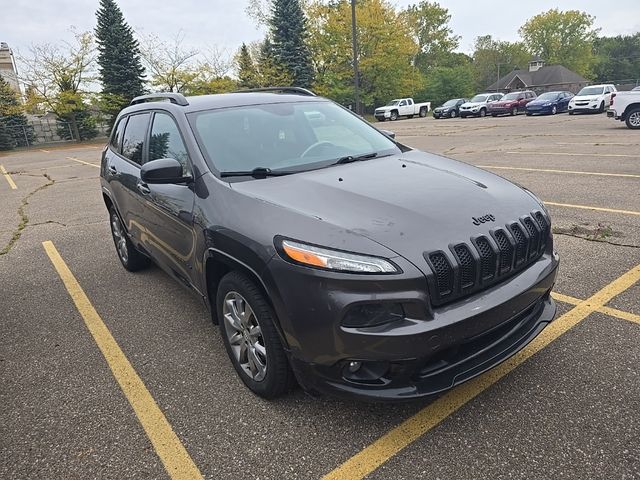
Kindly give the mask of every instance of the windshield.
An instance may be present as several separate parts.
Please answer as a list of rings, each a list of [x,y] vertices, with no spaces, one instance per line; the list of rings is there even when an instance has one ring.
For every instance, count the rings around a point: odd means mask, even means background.
[[[443,107],[455,106],[458,100],[459,99],[453,99],[448,101],[443,104]]]
[[[379,156],[397,153],[401,151],[395,143],[366,122],[332,102],[321,101],[317,102],[279,103],[246,106],[196,112],[188,115],[189,121],[198,143],[208,161],[219,171],[249,171],[259,167],[275,170],[280,169],[300,171],[327,166],[346,156],[357,156],[375,153]]]
[[[604,92],[604,87],[599,86],[601,87],[586,87],[581,90],[578,94],[579,96],[590,95],[600,95]]]
[[[558,99],[559,95],[558,93],[550,92],[541,95],[537,97],[537,100],[546,101],[553,101]]]
[[[522,95],[519,93],[510,93],[501,98],[501,100],[507,101],[508,100],[516,100]]]
[[[388,106],[395,106],[399,104],[400,102],[400,100],[393,100],[386,105]]]
[[[471,100],[471,102],[475,102],[479,103],[481,102],[485,102],[488,96],[486,95],[475,95]]]

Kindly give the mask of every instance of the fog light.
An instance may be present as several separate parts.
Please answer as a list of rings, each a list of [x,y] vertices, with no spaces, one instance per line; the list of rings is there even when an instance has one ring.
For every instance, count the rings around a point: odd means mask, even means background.
[[[350,373],[354,373],[358,371],[361,368],[362,364],[360,361],[350,361],[348,365],[348,370]]]

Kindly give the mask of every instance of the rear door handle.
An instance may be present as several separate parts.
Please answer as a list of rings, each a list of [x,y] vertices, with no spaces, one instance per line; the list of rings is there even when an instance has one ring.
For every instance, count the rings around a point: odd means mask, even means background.
[[[150,190],[146,183],[138,182],[137,184],[137,188],[143,195],[147,195],[150,194]]]
[[[118,173],[116,167],[112,165],[111,164],[108,168],[109,173],[113,175],[116,175]]]

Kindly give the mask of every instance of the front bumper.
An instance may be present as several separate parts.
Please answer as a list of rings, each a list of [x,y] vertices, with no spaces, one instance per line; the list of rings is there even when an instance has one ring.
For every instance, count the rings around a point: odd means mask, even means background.
[[[533,105],[535,106],[527,106],[525,110],[527,114],[551,114],[553,105],[549,106],[539,106]]]
[[[274,303],[289,350],[290,363],[301,386],[309,392],[370,399],[375,401],[408,399],[433,395],[479,375],[513,355],[539,334],[553,319],[557,307],[550,296],[557,272],[558,258],[550,252],[546,252],[539,260],[518,274],[501,283],[470,297],[436,308],[430,305],[425,277],[409,263],[399,263],[404,273],[399,275],[362,277],[357,275],[346,276],[293,266],[276,257],[270,264],[270,278],[278,278],[280,300]],[[405,318],[377,327],[360,328],[344,327],[341,323],[345,314],[354,304],[395,301],[404,305]],[[347,365],[354,360],[378,370],[379,378],[353,379],[346,374]]]
[[[600,109],[601,102],[594,101],[596,102],[582,102],[574,104],[569,104],[568,110],[574,112],[596,112]]]
[[[497,114],[499,115],[510,114],[514,106],[509,106],[511,107],[489,107],[487,111],[488,114],[492,114],[493,115]]]
[[[391,113],[390,111],[386,111],[382,112],[375,111],[374,114],[375,118],[379,120],[382,119],[389,119],[391,115]]]

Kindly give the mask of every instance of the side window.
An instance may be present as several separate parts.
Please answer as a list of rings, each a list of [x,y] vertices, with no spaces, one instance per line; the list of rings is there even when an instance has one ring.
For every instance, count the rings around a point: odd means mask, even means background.
[[[406,106],[406,100],[405,102],[404,100],[400,102],[399,106]]]
[[[412,99],[408,99],[407,101],[407,105],[413,105],[413,101]]]
[[[122,144],[122,155],[125,157],[138,164],[142,163],[144,143],[145,138],[150,115],[148,112],[144,114],[132,115],[127,123]]]
[[[123,117],[117,123],[113,130],[112,137],[110,143],[114,150],[119,153],[122,143],[122,137],[125,126],[127,121],[127,117]]]
[[[156,113],[154,116],[151,132],[149,148],[149,161],[164,158],[171,158],[179,161],[183,166],[183,170],[185,174],[190,171],[187,151],[180,135],[179,130],[175,122],[171,116],[164,113]]]

